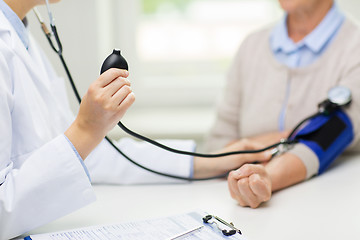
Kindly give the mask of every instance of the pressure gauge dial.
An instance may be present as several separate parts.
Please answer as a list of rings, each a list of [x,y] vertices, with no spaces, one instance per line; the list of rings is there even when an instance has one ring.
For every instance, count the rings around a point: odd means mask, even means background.
[[[337,105],[338,106],[345,106],[349,104],[351,102],[352,98],[350,89],[346,87],[342,86],[338,86],[331,88],[328,92],[328,100],[332,103]]]

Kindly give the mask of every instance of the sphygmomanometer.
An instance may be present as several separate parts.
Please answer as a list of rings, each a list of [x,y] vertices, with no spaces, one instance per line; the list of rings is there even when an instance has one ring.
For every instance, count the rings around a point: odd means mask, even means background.
[[[350,119],[342,109],[342,108],[350,105],[352,99],[350,90],[348,88],[341,86],[336,86],[329,90],[327,99],[319,104],[319,113],[307,121],[309,122],[300,130],[298,132],[289,138],[303,144],[310,148],[316,155],[319,161],[319,174],[323,173],[326,168],[343,152],[352,141],[354,137],[353,127]]]

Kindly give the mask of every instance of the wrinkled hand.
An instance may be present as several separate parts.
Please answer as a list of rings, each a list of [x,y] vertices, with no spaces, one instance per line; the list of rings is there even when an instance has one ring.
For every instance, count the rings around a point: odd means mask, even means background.
[[[252,154],[243,154],[231,155],[223,157],[217,158],[204,158],[196,157],[194,160],[194,177],[209,177],[224,174],[230,171],[238,168],[246,163],[259,162],[265,162],[270,160],[271,156],[271,153],[268,149],[268,151]],[[263,145],[251,140],[247,139],[244,139],[234,142],[226,147],[220,151],[215,153],[231,152],[235,151],[252,150],[260,149],[264,147]]]
[[[264,166],[259,164],[246,164],[237,170],[233,171],[229,174],[228,181],[228,185],[231,196],[234,199],[242,206],[248,206],[252,208],[257,208],[262,202],[266,202],[271,198],[272,190],[272,185],[270,177],[266,170]]]

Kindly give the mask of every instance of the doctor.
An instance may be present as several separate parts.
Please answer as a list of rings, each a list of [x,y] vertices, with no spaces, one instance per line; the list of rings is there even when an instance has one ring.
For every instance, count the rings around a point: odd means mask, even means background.
[[[129,72],[111,68],[91,84],[81,103],[80,108],[75,120],[69,108],[62,79],[57,76],[42,52],[27,31],[23,20],[30,10],[37,5],[44,4],[45,0],[0,0],[0,165],[0,239],[12,238],[78,209],[94,201],[95,197],[90,182],[118,184],[169,182],[170,179],[147,172],[127,162],[103,139],[107,132],[115,126],[135,99],[128,80]],[[231,156],[218,159],[210,159],[194,158],[172,154],[142,143],[141,144],[129,139],[123,139],[115,144],[131,157],[158,171],[181,176],[207,177],[224,173],[248,162],[269,160],[269,152],[252,155]],[[226,151],[258,148],[262,146],[246,140],[227,147]],[[165,143],[186,150],[194,150],[195,144],[191,141],[179,141],[173,140]]]

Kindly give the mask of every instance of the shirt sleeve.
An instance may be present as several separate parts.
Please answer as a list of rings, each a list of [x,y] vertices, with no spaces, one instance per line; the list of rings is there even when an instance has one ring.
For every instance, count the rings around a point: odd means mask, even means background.
[[[87,168],[85,164],[84,165],[84,161],[80,155],[75,147],[72,143],[66,136],[67,135],[64,135],[65,139],[66,139],[73,150],[79,161],[84,169],[84,171],[86,172],[87,178],[88,176],[90,183],[91,181],[91,179]]]
[[[344,73],[338,84],[346,87],[350,89],[352,94],[352,101],[349,107],[344,109],[347,114],[351,120],[353,126],[354,132],[354,139],[350,146],[346,151],[355,152],[360,152],[360,83],[359,79],[360,73],[360,61],[359,57],[360,51],[360,31],[357,31],[353,38],[352,48],[348,49],[351,53],[347,59],[344,69]]]
[[[347,39],[347,47],[341,49],[341,55],[340,55],[337,68],[341,69],[341,75],[337,83],[333,87],[337,85],[344,86],[350,89],[352,94],[352,101],[349,107],[343,108],[350,119],[352,124],[354,138],[350,146],[344,151],[351,152],[360,152],[360,83],[359,79],[360,73],[360,61],[359,57],[360,53],[360,32],[357,26],[356,32],[353,28],[352,33]],[[320,165],[318,157],[310,148],[303,144],[296,144],[296,146],[289,152],[299,157],[303,162],[307,170],[307,179],[318,173]]]

